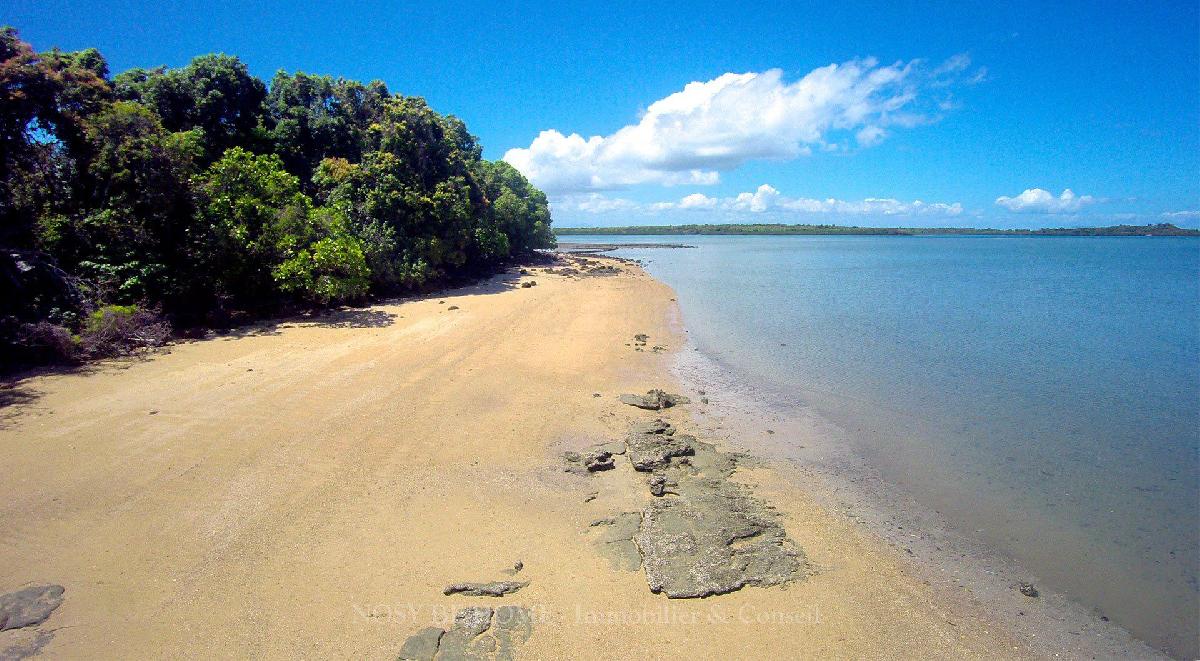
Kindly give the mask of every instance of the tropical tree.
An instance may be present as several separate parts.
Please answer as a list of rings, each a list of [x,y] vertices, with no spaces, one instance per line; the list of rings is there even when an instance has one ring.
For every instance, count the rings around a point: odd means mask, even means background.
[[[247,67],[238,58],[222,54],[210,54],[194,58],[187,66],[177,69],[134,69],[118,75],[114,82],[117,96],[122,99],[139,102],[156,111],[168,132],[180,132],[196,129],[201,130],[203,149],[201,162],[207,164],[219,159],[227,149],[237,146],[247,149],[262,150],[268,143],[263,131],[265,85],[249,73]]]

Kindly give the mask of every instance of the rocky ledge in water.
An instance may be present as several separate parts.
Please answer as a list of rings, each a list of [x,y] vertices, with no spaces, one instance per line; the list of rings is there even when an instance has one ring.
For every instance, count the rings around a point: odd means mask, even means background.
[[[623,394],[619,396],[619,400],[625,404],[648,410],[660,410],[669,408],[691,402],[686,396],[667,393],[659,389],[652,389],[645,395]]]
[[[412,661],[452,661],[457,660],[514,659],[516,649],[528,639],[532,631],[532,620],[530,610],[519,606],[503,606],[495,609],[488,607],[469,607],[459,610],[455,615],[453,627],[447,631],[437,627],[428,627],[408,637],[401,649],[398,659]]]
[[[635,471],[650,474],[646,482],[651,494],[658,497],[641,512],[629,512],[591,524],[602,531],[596,540],[597,547],[618,567],[636,570],[640,564],[651,591],[673,598],[697,598],[733,592],[746,586],[778,586],[802,577],[806,570],[804,556],[784,531],[773,508],[741,485],[729,480],[737,467],[738,455],[716,451],[716,447],[685,434],[677,434],[675,428],[663,420],[633,425],[626,442],[628,459]]]

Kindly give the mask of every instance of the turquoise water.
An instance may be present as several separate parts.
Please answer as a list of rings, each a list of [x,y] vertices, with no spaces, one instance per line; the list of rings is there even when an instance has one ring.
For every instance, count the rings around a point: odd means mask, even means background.
[[[696,346],[747,381],[792,398],[845,429],[856,450],[887,478],[973,536],[1013,557],[1045,583],[1120,623],[1148,642],[1180,656],[1197,657],[1200,608],[1200,240],[1189,238],[1104,237],[638,237],[563,237],[563,241],[688,243],[696,250],[626,249],[614,254],[644,260],[649,271],[676,289],[687,328]]]

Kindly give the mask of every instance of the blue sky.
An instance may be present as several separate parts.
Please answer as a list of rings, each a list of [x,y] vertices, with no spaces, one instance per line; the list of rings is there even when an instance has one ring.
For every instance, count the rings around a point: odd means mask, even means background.
[[[197,54],[217,51],[238,55],[264,80],[279,68],[386,81],[395,92],[424,96],[438,110],[459,115],[480,138],[488,158],[507,158],[550,193],[559,226],[699,222],[827,222],[845,224],[1031,227],[1168,221],[1194,227],[1200,223],[1200,13],[1195,2],[979,3],[770,3],[758,8],[742,2],[537,3],[265,2],[68,2],[10,0],[0,14],[39,49],[98,47],[115,72],[136,66],[181,65]]]

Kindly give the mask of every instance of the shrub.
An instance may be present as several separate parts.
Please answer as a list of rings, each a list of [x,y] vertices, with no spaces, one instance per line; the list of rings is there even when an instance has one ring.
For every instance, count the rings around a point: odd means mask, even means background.
[[[78,341],[81,353],[86,357],[100,357],[126,354],[141,348],[160,346],[169,339],[171,332],[170,325],[160,317],[157,311],[143,309],[133,305],[107,305],[96,310],[87,317]]]
[[[73,362],[79,358],[79,345],[68,328],[46,321],[22,324],[17,334],[17,343],[22,349],[23,359],[31,364],[56,362]]]

